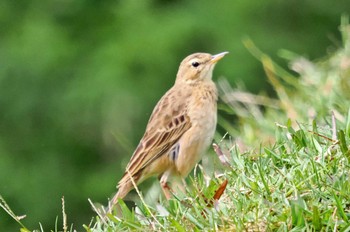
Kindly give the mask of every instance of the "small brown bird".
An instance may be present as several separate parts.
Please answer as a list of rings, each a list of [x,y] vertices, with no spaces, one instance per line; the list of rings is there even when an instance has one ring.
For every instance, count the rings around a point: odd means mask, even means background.
[[[216,55],[204,53],[196,53],[188,56],[181,62],[174,85],[160,100],[155,107],[147,125],[145,133],[133,154],[127,166],[124,174],[118,185],[118,191],[109,204],[110,210],[117,202],[118,198],[124,198],[134,187],[133,181],[136,185],[152,176],[158,176],[160,180],[160,184],[167,200],[171,197],[170,189],[167,183],[169,177],[174,176],[185,178],[194,167],[201,159],[203,154],[208,148],[212,141],[215,132],[217,120],[217,100],[218,96],[215,84],[212,80],[212,73],[216,62],[225,56],[228,52],[223,52]]]

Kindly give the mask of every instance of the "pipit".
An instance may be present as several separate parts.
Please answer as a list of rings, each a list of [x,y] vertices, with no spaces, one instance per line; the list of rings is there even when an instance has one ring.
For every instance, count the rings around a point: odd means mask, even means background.
[[[171,198],[170,188],[168,185],[168,177],[177,176],[184,179],[194,167],[199,162],[211,143],[215,132],[217,120],[217,100],[218,96],[215,84],[212,80],[212,75],[214,67],[217,61],[224,57],[228,52],[223,52],[216,55],[204,53],[196,53],[188,56],[181,63],[177,74],[175,83],[171,89],[167,91],[157,104],[153,111],[143,136],[132,156],[126,168],[126,170],[117,187],[118,191],[109,204],[109,210],[117,203],[119,198],[124,198],[135,186],[151,176],[158,176],[164,194],[167,199]]]

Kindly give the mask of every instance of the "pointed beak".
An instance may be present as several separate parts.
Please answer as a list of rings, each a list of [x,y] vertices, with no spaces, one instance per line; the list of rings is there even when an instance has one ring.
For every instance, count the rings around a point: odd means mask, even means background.
[[[227,54],[230,52],[222,52],[218,54],[212,56],[211,63],[215,63],[219,61],[221,59]]]

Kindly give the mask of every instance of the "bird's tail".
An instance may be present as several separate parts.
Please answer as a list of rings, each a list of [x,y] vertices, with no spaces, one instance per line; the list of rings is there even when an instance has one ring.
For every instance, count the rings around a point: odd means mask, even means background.
[[[107,213],[112,213],[113,208],[117,205],[118,205],[118,199],[124,199],[125,196],[133,189],[133,185],[131,181],[128,181],[122,185],[118,186],[118,191],[109,202],[108,205],[108,209]]]

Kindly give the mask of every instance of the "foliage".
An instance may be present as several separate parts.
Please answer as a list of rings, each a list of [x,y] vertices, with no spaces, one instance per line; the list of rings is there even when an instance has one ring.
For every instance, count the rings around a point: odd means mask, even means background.
[[[238,231],[348,231],[350,227],[350,107],[350,98],[348,90],[350,86],[350,26],[344,16],[341,28],[343,39],[343,47],[330,56],[315,63],[294,54],[291,60],[291,68],[299,74],[297,78],[278,66],[265,54],[261,53],[248,39],[244,44],[261,60],[267,75],[279,98],[273,100],[276,104],[269,106],[266,102],[272,103],[272,99],[262,98],[237,90],[224,89],[224,100],[232,109],[241,123],[236,130],[230,129],[246,147],[242,148],[237,141],[222,140],[221,145],[231,164],[222,173],[214,175],[209,174],[200,166],[201,173],[191,180],[191,187],[184,196],[180,194],[169,202],[163,202],[153,207],[141,202],[131,212],[121,200],[123,217],[110,215],[106,222],[98,218],[94,227],[86,227],[87,231],[139,230],[148,231],[201,231],[205,230]],[[214,191],[225,178],[229,183],[224,195],[213,207],[208,207],[206,199],[212,198]],[[267,141],[272,144],[256,146],[256,142]],[[250,102],[245,98],[236,96],[250,96]],[[259,107],[264,104],[264,111]],[[249,131],[258,132],[251,135]]]
[[[29,215],[22,222],[29,228],[41,227],[45,229],[54,227],[55,218],[61,214],[60,199],[64,195],[67,203],[67,215],[73,215],[71,223],[78,225],[89,220],[94,214],[87,202],[88,197],[106,204],[108,195],[115,191],[115,185],[132,151],[142,134],[148,117],[155,102],[174,81],[177,66],[181,59],[190,53],[199,51],[218,52],[228,50],[233,55],[217,66],[215,74],[225,74],[231,83],[242,79],[249,90],[269,91],[265,79],[255,79],[263,74],[259,64],[255,63],[242,45],[241,36],[247,34],[269,54],[274,54],[276,48],[281,47],[315,57],[321,56],[329,43],[326,33],[334,42],[340,13],[349,11],[349,4],[345,1],[330,2],[325,0],[315,2],[309,1],[237,1],[225,0],[218,3],[214,1],[161,1],[157,0],[141,1],[72,1],[2,0],[0,4],[0,21],[2,28],[0,35],[0,178],[1,194],[15,212]],[[221,131],[229,131],[235,138],[239,138],[230,125],[236,116],[227,108],[221,112]],[[239,118],[244,137],[242,141],[247,144],[255,140],[250,125]],[[0,229],[10,231],[17,227],[9,216],[1,211]],[[268,121],[260,121],[265,122],[259,133],[265,128],[273,133]]]

